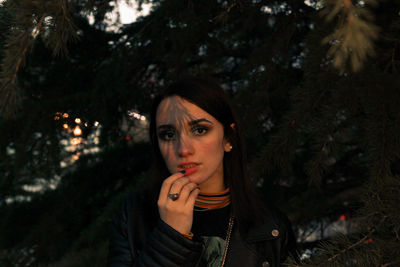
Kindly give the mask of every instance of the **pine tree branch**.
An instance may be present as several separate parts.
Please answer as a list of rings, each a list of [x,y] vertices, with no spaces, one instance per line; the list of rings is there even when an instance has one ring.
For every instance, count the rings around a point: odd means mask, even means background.
[[[320,265],[317,266],[323,266],[324,264],[332,261],[343,254],[352,249],[364,243],[365,243],[366,240],[369,239],[369,236],[367,235],[365,236],[357,242],[348,247],[344,249],[343,249],[336,254],[329,258]],[[375,232],[375,228],[374,230],[369,233],[372,234]]]
[[[342,203],[352,198],[360,195],[364,189],[361,185],[360,187],[355,187],[349,188],[338,193],[332,198],[328,200],[328,205],[331,206],[332,206],[338,203]]]
[[[373,43],[378,37],[379,28],[372,23],[373,16],[371,12],[364,7],[354,6],[350,0],[329,0],[327,4],[326,8],[322,10],[320,14],[324,16],[327,22],[329,22],[336,18],[338,19],[336,30],[331,34],[323,39],[321,43],[329,45],[328,56],[333,58],[333,66],[338,69],[343,73],[346,67],[346,62],[350,60],[352,71],[358,73],[367,57],[374,55],[374,45]],[[375,4],[375,1],[370,1],[371,6]]]
[[[318,265],[318,267],[322,267],[323,266],[327,263],[331,262],[337,258],[350,250],[355,248],[360,245],[365,243],[376,231],[377,228],[386,220],[387,216],[383,216],[381,220],[378,224],[378,225],[372,228],[367,235],[366,235],[361,239],[355,243],[341,250],[337,253],[327,259]]]
[[[66,1],[64,0],[59,0],[59,3],[63,12],[63,15],[66,20],[71,24],[69,25],[74,25],[74,24],[71,20],[69,16],[69,13],[66,7]]]
[[[0,110],[1,114],[8,118],[13,117],[15,114],[18,101],[19,95],[16,88],[16,84],[17,74],[20,69],[24,63],[26,56],[26,54],[32,42],[32,38],[31,33],[27,33],[25,32],[14,37],[10,34],[7,39],[4,52],[5,55],[2,64],[2,70],[0,82]],[[16,47],[17,43],[20,47]]]
[[[229,5],[226,6],[225,10],[221,12],[221,13],[214,17],[212,21],[214,21],[220,23],[224,23],[226,21],[229,14],[233,8],[237,6],[241,6],[242,4],[240,0],[235,0],[234,2]]]
[[[0,114],[4,115],[7,118],[14,116],[16,111],[19,95],[16,87],[17,75],[25,61],[28,50],[31,46],[37,33],[42,29],[45,17],[44,13],[38,22],[34,27],[33,31],[26,29],[18,34],[16,32],[20,30],[18,27],[15,31],[15,35],[13,35],[13,31],[9,34],[5,46],[6,48],[4,52],[5,56],[2,63],[2,70],[0,82],[0,94],[1,98],[0,103]]]
[[[55,20],[55,27],[48,38],[48,42],[49,46],[53,49],[53,55],[57,56],[58,54],[64,55],[68,55],[67,45],[70,39],[74,40],[78,39],[76,32],[76,27],[73,21],[72,21],[70,13],[67,6],[67,1],[63,0],[58,0],[51,9]],[[57,11],[61,8],[61,12]]]
[[[56,56],[60,51],[66,51],[67,42],[71,38],[77,37],[74,25],[70,17],[67,6],[66,0],[60,0],[44,5],[40,2],[14,2],[8,6],[10,13],[15,14],[15,20],[9,31],[5,45],[3,60],[1,64],[0,83],[0,115],[6,118],[11,118],[15,116],[21,97],[17,87],[17,77],[19,72],[23,66],[29,50],[32,46],[37,35],[41,33],[45,43],[50,44],[53,51]],[[46,17],[52,17],[57,20],[53,28],[49,28],[46,22]],[[46,30],[47,35],[43,34]]]
[[[392,266],[398,263],[400,263],[400,259],[396,259],[398,260],[392,261],[392,262],[381,265],[381,267],[385,267]]]
[[[32,44],[33,38],[32,38],[31,42],[27,43],[28,44],[24,47],[22,52],[18,60],[16,65],[15,70],[12,77],[11,82],[14,85],[16,81],[17,74],[22,66],[24,61],[25,60],[27,51],[31,44]],[[43,22],[45,17],[45,15],[43,14],[39,22],[36,26],[37,27],[32,33],[33,37],[34,36],[41,30],[43,26]],[[27,34],[29,34],[28,32]]]

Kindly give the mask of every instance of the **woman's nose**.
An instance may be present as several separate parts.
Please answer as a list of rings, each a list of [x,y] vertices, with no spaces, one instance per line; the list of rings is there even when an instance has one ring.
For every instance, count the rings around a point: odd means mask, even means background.
[[[194,148],[191,140],[190,139],[190,138],[183,136],[182,135],[179,139],[179,140],[177,143],[177,153],[179,157],[185,157],[194,153]]]

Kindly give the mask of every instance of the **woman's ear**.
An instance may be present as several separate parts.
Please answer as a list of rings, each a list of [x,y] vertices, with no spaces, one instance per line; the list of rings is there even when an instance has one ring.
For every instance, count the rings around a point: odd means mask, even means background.
[[[230,152],[232,149],[233,148],[231,144],[229,143],[231,142],[226,142],[225,146],[224,147],[224,151],[226,152]]]
[[[232,129],[235,134],[236,132],[236,127],[235,123],[231,123],[230,126]]]
[[[226,152],[230,152],[232,149],[233,148],[231,144],[227,139],[226,142],[224,146],[225,153]],[[231,127],[234,134],[236,133],[235,124],[236,123],[231,123],[230,126]]]

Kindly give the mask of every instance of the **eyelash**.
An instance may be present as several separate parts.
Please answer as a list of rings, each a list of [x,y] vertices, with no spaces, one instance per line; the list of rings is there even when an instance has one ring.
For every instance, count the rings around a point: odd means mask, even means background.
[[[158,137],[163,141],[171,141],[175,139],[176,131],[173,129],[169,129],[159,132]],[[197,125],[197,126],[192,127],[191,132],[196,136],[202,136],[206,134],[209,130],[209,128],[210,127]],[[199,130],[204,132],[201,133],[195,133],[196,131],[200,131]],[[168,137],[169,134],[173,134],[175,136],[169,137]]]
[[[170,133],[175,134],[175,131],[171,129],[167,129],[169,130],[164,130],[159,132],[158,136],[160,140],[165,141],[169,141],[173,140],[173,137],[167,137],[167,135],[172,134]]]
[[[201,136],[205,134],[209,131],[209,127],[205,126],[197,125],[199,126],[195,126],[192,128],[192,132],[194,132],[200,130],[205,131],[202,133],[194,134],[197,136]]]

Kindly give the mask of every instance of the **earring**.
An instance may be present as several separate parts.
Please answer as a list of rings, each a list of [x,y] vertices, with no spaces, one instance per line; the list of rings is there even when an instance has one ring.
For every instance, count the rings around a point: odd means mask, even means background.
[[[229,150],[225,152],[230,152],[232,149],[233,148],[231,144],[228,149]]]

